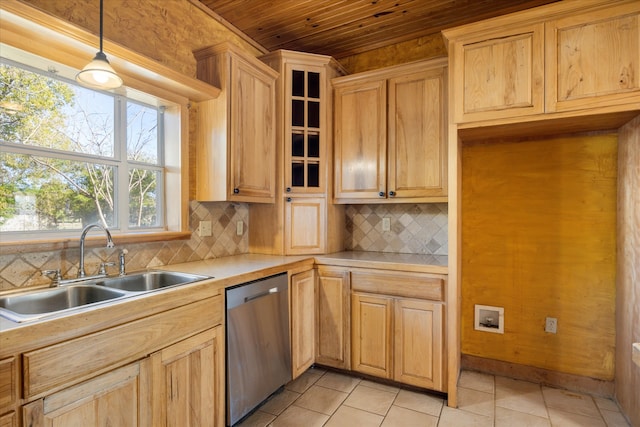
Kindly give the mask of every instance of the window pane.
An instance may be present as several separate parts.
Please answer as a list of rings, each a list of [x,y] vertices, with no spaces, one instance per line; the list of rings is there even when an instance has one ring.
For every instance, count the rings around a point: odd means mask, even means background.
[[[142,162],[154,164],[158,164],[158,114],[156,109],[131,102],[127,102],[127,159]]]
[[[114,101],[113,97],[7,64],[0,64],[0,85],[3,89],[3,96],[0,102],[0,137],[4,142],[27,145],[32,145],[65,151],[110,157],[114,156]]]
[[[139,168],[129,170],[129,227],[155,227],[159,226],[158,209],[158,192],[157,184],[159,181],[159,172]]]
[[[114,227],[114,184],[115,168],[109,166],[77,161],[55,159],[30,155],[15,154],[3,152],[0,156],[0,231],[24,231],[81,229],[87,224],[99,222]]]

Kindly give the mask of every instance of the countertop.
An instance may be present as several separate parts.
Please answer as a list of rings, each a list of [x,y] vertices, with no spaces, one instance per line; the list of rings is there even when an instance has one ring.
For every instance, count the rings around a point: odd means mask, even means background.
[[[155,270],[168,270],[210,276],[214,279],[134,296],[124,299],[97,305],[54,315],[32,322],[16,323],[0,317],[0,353],[37,341],[44,345],[68,339],[128,321],[182,304],[216,293],[227,287],[259,279],[274,274],[302,268],[310,268],[315,264],[362,268],[372,268],[440,274],[447,274],[447,257],[443,256],[363,252],[352,252],[349,251],[317,256],[281,256],[254,254],[246,254],[207,260],[168,265]]]
[[[315,256],[316,264],[323,264],[350,267],[373,268],[401,271],[421,272],[437,274],[448,274],[448,257],[436,255],[407,254],[395,253],[373,252],[357,251],[347,251]]]

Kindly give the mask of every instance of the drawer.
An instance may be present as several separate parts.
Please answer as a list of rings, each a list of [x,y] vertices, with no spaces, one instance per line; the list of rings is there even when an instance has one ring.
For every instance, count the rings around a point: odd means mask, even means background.
[[[446,276],[423,273],[404,272],[378,271],[373,272],[364,270],[353,269],[351,272],[351,281],[352,291],[357,292],[363,292],[431,300],[438,301],[443,301],[446,281]]]
[[[51,392],[97,375],[113,368],[147,356],[151,353],[166,347],[187,337],[222,323],[224,307],[222,295],[207,299],[122,325],[37,350],[25,353],[23,359],[24,397],[29,399],[47,392]]]

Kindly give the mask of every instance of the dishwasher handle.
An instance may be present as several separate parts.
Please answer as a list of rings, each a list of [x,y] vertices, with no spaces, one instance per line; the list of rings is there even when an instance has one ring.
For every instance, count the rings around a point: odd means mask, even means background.
[[[278,293],[279,291],[277,287],[272,287],[274,288],[271,288],[267,291],[250,296],[244,298],[244,302],[246,303],[272,294]]]

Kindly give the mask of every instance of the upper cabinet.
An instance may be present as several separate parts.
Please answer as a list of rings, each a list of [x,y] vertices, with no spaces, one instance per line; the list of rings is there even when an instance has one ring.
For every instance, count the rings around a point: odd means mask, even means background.
[[[561,2],[444,31],[444,35],[449,41],[450,73],[452,84],[451,93],[453,121],[469,127],[529,121],[551,118],[551,114],[560,119],[580,115],[607,114],[640,109],[640,81],[638,74],[640,63],[640,3],[636,1],[619,1],[585,0],[578,2]]]
[[[198,78],[219,85],[222,94],[216,99],[202,102],[197,105],[196,160],[196,199],[202,201],[228,201],[274,203],[275,199],[276,173],[276,131],[275,80],[279,74],[261,62],[230,44],[226,43],[193,52],[198,61],[197,68]]]
[[[609,106],[634,102],[638,105],[640,93],[640,3],[635,2],[618,6],[609,6],[604,9],[566,16],[546,23],[547,77],[547,101],[546,110],[550,112]]]
[[[446,112],[447,74],[446,59],[427,60],[334,79],[335,97],[334,115],[335,119],[335,181],[334,196],[337,203],[419,202],[446,201]]]

